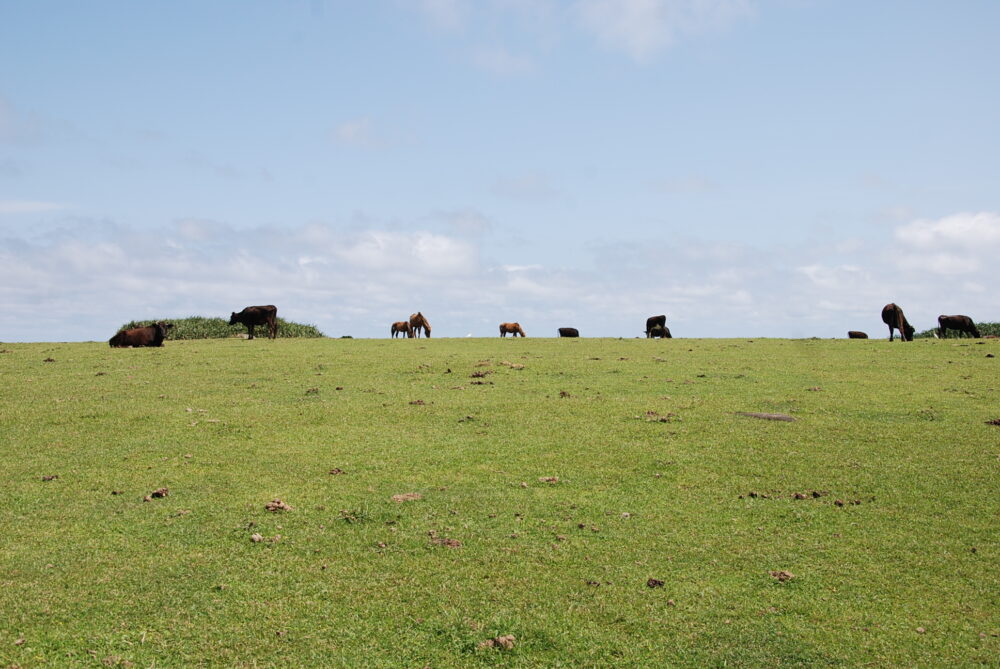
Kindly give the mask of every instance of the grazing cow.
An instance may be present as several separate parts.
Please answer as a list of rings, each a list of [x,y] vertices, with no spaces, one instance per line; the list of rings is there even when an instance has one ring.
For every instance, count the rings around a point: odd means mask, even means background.
[[[946,330],[950,329],[967,333],[976,338],[980,338],[980,333],[970,317],[963,315],[953,315],[949,316],[943,315],[938,316],[939,330],[939,336],[944,339],[946,335]]]
[[[519,335],[522,337],[526,337],[525,333],[521,326],[516,322],[511,323],[501,323],[499,326],[500,336],[504,337],[510,332],[515,338]]]
[[[431,326],[425,317],[419,312],[410,315],[409,324],[411,328],[411,332],[410,336],[419,338],[422,329],[426,338],[431,338]]]
[[[902,341],[912,341],[915,330],[906,319],[902,309],[894,303],[889,303],[883,308],[881,316],[884,323],[888,325],[890,332],[890,341],[893,341],[894,329],[898,329]]]
[[[401,334],[408,338],[413,338],[413,332],[408,321],[400,321],[392,324],[391,329],[391,334],[392,338],[396,338],[398,334]]]
[[[672,335],[669,329],[664,325],[656,324],[646,332],[647,338],[672,338]]]
[[[258,325],[267,325],[270,338],[274,339],[277,335],[277,328],[276,307],[273,305],[264,305],[262,306],[248,306],[238,313],[232,312],[229,325],[233,325],[241,323],[247,326],[250,340],[254,339],[254,327]]]
[[[852,339],[868,339],[868,335],[864,332],[860,331],[848,331],[848,337]]]
[[[658,315],[656,316],[652,316],[647,319],[645,332],[647,339],[652,337],[651,331],[656,327],[666,328],[666,315]]]
[[[161,321],[148,326],[120,331],[109,340],[109,346],[118,348],[133,347],[161,347],[166,336],[167,330],[175,326],[171,323]]]
[[[565,337],[576,338],[580,336],[578,329],[570,327],[562,327],[558,329],[559,337]]]

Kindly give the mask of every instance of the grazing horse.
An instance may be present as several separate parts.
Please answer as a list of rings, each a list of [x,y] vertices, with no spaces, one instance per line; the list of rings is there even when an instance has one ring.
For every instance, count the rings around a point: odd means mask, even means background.
[[[173,328],[174,324],[161,321],[148,326],[118,331],[109,341],[109,345],[116,348],[137,347],[162,347],[168,329]]]
[[[669,329],[664,325],[656,324],[646,332],[647,338],[672,338],[672,335]]]
[[[946,330],[950,329],[969,334],[976,338],[980,338],[980,333],[970,317],[963,315],[953,315],[951,316],[941,315],[938,317],[939,327],[939,336],[944,339],[946,335]]]
[[[521,326],[516,321],[511,323],[501,323],[499,326],[500,337],[504,337],[510,332],[515,338],[519,335],[522,337],[526,337],[525,333]]]
[[[558,329],[559,337],[566,337],[575,338],[580,336],[578,329],[570,327],[562,327]]]
[[[647,319],[645,333],[647,338],[653,337],[652,330],[658,326],[662,328],[666,328],[666,315],[658,315],[656,316],[652,316]]]
[[[254,328],[258,325],[267,325],[270,338],[275,339],[277,335],[277,321],[276,314],[277,308],[273,305],[265,305],[261,306],[248,306],[238,313],[232,312],[229,325],[244,324],[248,329],[249,334],[248,339],[254,339]]]
[[[868,339],[868,335],[864,332],[860,331],[848,331],[848,337],[852,339]]]
[[[425,337],[430,338],[431,336],[431,326],[425,317],[419,312],[410,315],[409,324],[411,328],[411,332],[410,337],[419,337],[421,330],[423,330]]]
[[[409,321],[402,321],[398,322],[394,322],[391,327],[391,334],[392,338],[396,338],[398,334],[402,334],[407,338],[413,338],[413,333]]]
[[[915,330],[906,319],[902,309],[894,303],[889,303],[883,308],[881,316],[884,323],[888,325],[890,332],[890,341],[893,341],[893,335],[894,329],[899,329],[901,341],[912,341]]]

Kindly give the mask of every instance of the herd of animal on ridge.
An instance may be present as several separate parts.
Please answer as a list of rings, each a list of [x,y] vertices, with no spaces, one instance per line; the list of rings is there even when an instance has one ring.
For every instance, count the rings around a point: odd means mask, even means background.
[[[174,325],[161,321],[148,326],[118,331],[109,341],[110,347],[161,347],[168,331]],[[248,338],[253,340],[255,326],[266,325],[271,340],[277,337],[277,308],[273,305],[248,306],[240,312],[232,312],[229,325],[244,324],[248,329]],[[902,309],[894,303],[888,303],[882,310],[882,320],[889,328],[891,342],[894,337],[894,331],[898,329],[901,341],[912,341],[915,330],[906,319]],[[409,338],[418,338],[422,332],[426,338],[431,338],[431,325],[420,311],[410,315],[409,320],[394,322],[390,329],[391,338],[395,338],[399,335]],[[940,315],[938,319],[940,337],[944,338],[948,329],[969,334],[979,339],[980,334],[971,318],[964,315]],[[646,338],[672,338],[664,314],[647,318],[645,332]],[[506,322],[499,325],[500,338],[510,334],[514,337],[527,337],[524,331],[518,322]],[[558,329],[559,337],[579,337],[579,330],[571,327],[562,327]],[[867,333],[852,330],[848,332],[848,337],[854,339],[868,339]]]

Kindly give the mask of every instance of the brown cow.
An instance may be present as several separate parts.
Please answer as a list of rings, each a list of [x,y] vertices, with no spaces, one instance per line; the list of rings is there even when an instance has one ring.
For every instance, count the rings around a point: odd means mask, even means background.
[[[118,348],[133,347],[161,347],[166,336],[167,330],[175,326],[171,323],[160,321],[149,326],[118,331],[109,341],[109,346]]]
[[[939,337],[945,338],[947,329],[956,330],[960,332],[964,332],[976,338],[980,338],[980,334],[973,321],[970,317],[963,315],[953,315],[949,316],[943,315],[938,316],[939,328]]]
[[[860,331],[848,331],[848,337],[852,339],[868,339],[868,335],[864,332]]]
[[[430,338],[431,336],[431,327],[429,323],[420,311],[411,315],[409,319],[409,324],[411,328],[411,337],[419,337],[421,330],[423,330],[425,337]]]
[[[562,327],[558,329],[559,337],[575,338],[580,336],[578,329],[570,327]]]
[[[391,334],[392,338],[396,338],[398,334],[402,334],[407,338],[413,338],[413,333],[409,321],[400,321],[392,324],[391,329]]]
[[[262,306],[248,306],[238,313],[233,311],[228,325],[235,325],[239,322],[247,326],[250,340],[254,339],[254,327],[257,325],[267,325],[270,338],[274,339],[277,335],[277,328],[276,307],[273,305],[264,305]]]
[[[653,329],[658,326],[662,328],[666,328],[666,315],[658,315],[656,316],[652,316],[647,319],[645,333],[647,338],[650,338],[654,336],[652,333]]]
[[[912,341],[915,330],[907,321],[901,308],[894,303],[888,303],[883,309],[881,314],[883,322],[889,326],[890,334],[890,341],[893,341],[894,329],[898,329],[902,341]]]
[[[515,338],[519,335],[522,337],[526,337],[525,333],[521,326],[516,322],[511,323],[501,323],[499,326],[500,336],[504,337],[510,332]]]

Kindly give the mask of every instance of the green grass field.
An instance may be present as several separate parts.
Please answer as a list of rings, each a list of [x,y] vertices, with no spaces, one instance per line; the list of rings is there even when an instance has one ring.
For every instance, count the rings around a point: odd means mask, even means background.
[[[170,341],[161,349],[111,349],[104,343],[0,345],[0,529],[0,665],[35,666],[693,666],[998,666],[1000,637],[1000,427],[986,422],[1000,417],[999,340],[971,340],[650,340],[497,339]],[[513,634],[514,648],[482,646],[485,640]],[[786,414],[795,421],[763,420],[736,412]],[[264,506],[277,498],[293,509],[271,513]],[[152,491],[166,487],[170,495],[143,501]]]

